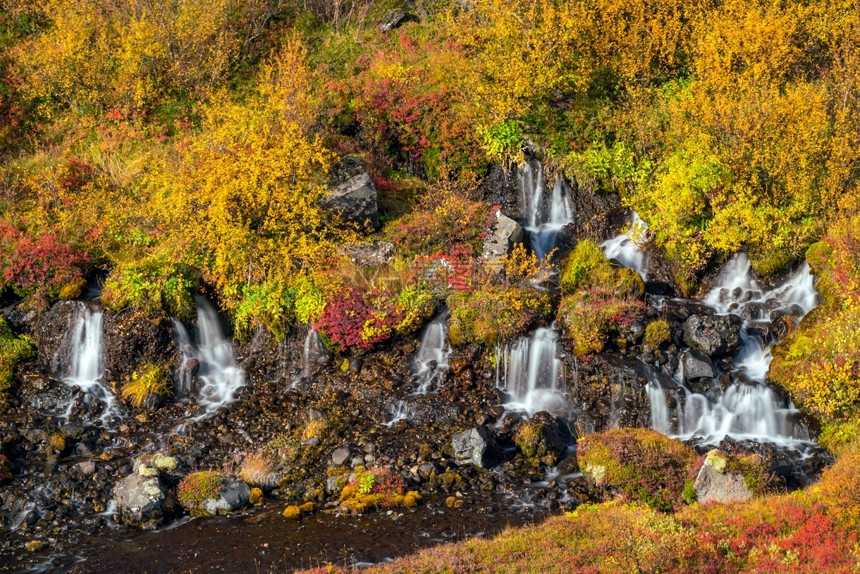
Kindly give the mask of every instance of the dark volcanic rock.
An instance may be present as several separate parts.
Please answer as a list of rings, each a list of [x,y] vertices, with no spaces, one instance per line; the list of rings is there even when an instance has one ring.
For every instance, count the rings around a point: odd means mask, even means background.
[[[105,378],[110,381],[118,381],[126,379],[136,370],[146,363],[159,364],[166,364],[174,361],[178,351],[174,343],[170,320],[166,315],[160,314],[155,315],[132,311],[115,312],[107,309],[104,316],[104,354]]]
[[[691,347],[700,351],[711,357],[717,358],[734,355],[741,348],[740,329],[743,321],[735,315],[700,315],[696,314],[689,317],[684,323],[683,327],[685,343]]]

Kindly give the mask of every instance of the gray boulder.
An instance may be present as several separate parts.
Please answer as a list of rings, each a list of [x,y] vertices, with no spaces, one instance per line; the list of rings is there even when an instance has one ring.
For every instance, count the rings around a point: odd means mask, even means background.
[[[705,378],[711,378],[715,377],[716,373],[713,363],[709,357],[703,353],[694,349],[687,349],[681,355],[681,361],[683,366],[684,378],[685,382],[690,382]]]
[[[336,466],[342,466],[349,460],[351,453],[350,447],[341,447],[334,450],[331,457],[332,464]]]
[[[347,156],[333,169],[332,186],[329,192],[320,199],[320,206],[338,212],[344,222],[362,225],[369,224],[376,230],[379,226],[377,199],[377,192],[370,176],[364,168],[360,159],[353,156]]]
[[[486,238],[483,245],[482,257],[489,262],[497,262],[512,251],[515,245],[523,243],[525,236],[524,230],[517,222],[501,213],[500,209],[496,214],[496,222],[493,226],[491,232]]]
[[[414,17],[409,15],[402,10],[392,10],[379,25],[380,32],[388,32],[399,27],[407,22],[418,20]]]
[[[485,426],[481,426],[453,435],[452,439],[455,460],[462,464],[471,464],[483,468],[488,468],[499,462],[500,451],[493,433]]]
[[[118,482],[114,489],[114,497],[121,520],[128,525],[144,529],[153,529],[162,523],[165,517],[165,491],[159,477],[159,472],[156,468],[142,464],[135,471]]]
[[[206,499],[203,503],[203,508],[206,514],[213,516],[220,514],[227,514],[238,511],[249,504],[250,488],[244,481],[238,480],[225,480],[222,484],[220,495],[216,498],[212,498]]]
[[[701,351],[707,355],[716,358],[733,355],[741,348],[740,329],[743,321],[735,315],[700,315],[696,314],[689,317],[683,324],[684,342],[692,348]]]
[[[698,474],[694,485],[698,502],[716,501],[721,502],[742,501],[751,499],[754,495],[745,484],[744,478],[740,473],[729,471],[727,467],[727,459],[715,451],[710,451]]]

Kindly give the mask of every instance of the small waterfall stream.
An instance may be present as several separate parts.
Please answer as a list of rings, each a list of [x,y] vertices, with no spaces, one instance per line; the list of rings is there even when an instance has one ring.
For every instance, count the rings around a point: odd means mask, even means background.
[[[636,212],[631,212],[629,219],[629,226],[627,230],[613,238],[603,242],[601,248],[608,259],[617,261],[625,267],[635,270],[643,280],[647,280],[649,259],[647,254],[643,248],[643,239],[648,229],[647,225]]]
[[[435,318],[425,327],[420,346],[414,362],[414,373],[418,383],[417,394],[426,394],[435,390],[442,384],[445,372],[449,369],[448,359],[451,349],[447,338],[448,324],[447,326],[448,313],[443,313]]]
[[[78,386],[87,396],[88,403],[97,399],[103,406],[100,419],[105,426],[111,418],[119,414],[116,396],[102,384],[104,373],[103,320],[103,312],[85,304],[80,304],[76,313],[74,324],[69,334],[70,356],[70,363],[67,375],[62,380],[69,386]],[[74,399],[67,406],[64,416],[68,421],[74,406]]]
[[[680,394],[677,398],[677,429],[670,428],[667,390],[652,381],[648,387],[653,428],[667,434],[675,434],[684,439],[695,439],[706,444],[716,444],[726,437],[772,443],[797,449],[810,441],[809,430],[799,423],[800,414],[790,400],[781,398],[767,385],[767,373],[772,359],[771,350],[776,341],[765,342],[756,333],[756,327],[762,327],[784,315],[802,317],[817,305],[817,295],[813,285],[814,279],[806,262],[779,286],[769,291],[764,290],[751,275],[749,258],[743,253],[738,253],[725,265],[716,285],[702,301],[721,314],[734,313],[745,319],[740,333],[743,345],[733,360],[733,367],[730,372],[732,383],[712,399],[692,391],[683,385],[683,369],[674,375]]]
[[[208,301],[198,298],[197,317],[197,345],[193,344],[187,330],[179,321],[174,321],[174,329],[178,344],[183,354],[183,362],[187,364],[194,359],[199,362],[197,374],[203,385],[198,394],[197,401],[207,411],[200,418],[235,400],[237,390],[246,384],[244,370],[237,366],[231,341],[225,337],[221,328],[216,310]],[[180,380],[179,385],[186,390],[190,390],[190,382],[191,373],[183,369],[182,379],[188,376],[188,380]]]
[[[573,222],[574,217],[570,199],[570,189],[562,178],[558,178],[552,186],[550,193],[546,193],[547,184],[541,162],[536,161],[525,163],[518,172],[518,181],[526,219],[525,228],[529,235],[531,246],[538,258],[542,258],[556,247],[559,233],[567,225]]]
[[[318,332],[310,324],[305,338],[302,357],[302,370],[300,375],[293,380],[291,385],[294,389],[304,379],[310,375],[313,365],[326,363],[329,359],[328,354]]]
[[[513,344],[499,349],[497,356],[496,386],[507,393],[508,401],[504,406],[507,410],[524,412],[530,416],[537,412],[544,410],[557,413],[567,410],[567,402],[564,395],[566,378],[563,362],[557,357],[557,346],[558,332],[553,328],[539,328],[529,337],[523,337]]]

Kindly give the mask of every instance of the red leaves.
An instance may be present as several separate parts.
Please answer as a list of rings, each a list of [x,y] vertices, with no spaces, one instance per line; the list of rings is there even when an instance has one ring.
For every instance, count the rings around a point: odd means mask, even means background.
[[[0,238],[3,244],[0,253],[0,269],[5,282],[13,287],[17,293],[22,294],[41,291],[51,293],[63,286],[82,279],[83,275],[82,269],[88,261],[88,256],[60,239],[54,234],[50,233],[35,237],[19,230],[6,221],[0,220]]]

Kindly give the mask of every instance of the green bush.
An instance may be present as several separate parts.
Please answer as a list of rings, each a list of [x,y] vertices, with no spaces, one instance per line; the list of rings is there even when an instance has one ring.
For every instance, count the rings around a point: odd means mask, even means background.
[[[15,371],[18,365],[35,357],[35,352],[33,347],[28,338],[15,336],[4,319],[0,318],[0,396],[1,396],[11,391],[13,384]]]
[[[550,297],[545,293],[521,287],[486,286],[474,292],[455,292],[446,299],[451,313],[449,339],[452,345],[474,342],[495,345],[507,342],[521,335],[541,317],[545,317],[551,312]]]
[[[116,310],[131,307],[147,312],[166,311],[177,318],[186,319],[194,316],[195,309],[194,294],[200,283],[199,272],[186,264],[172,262],[161,256],[150,256],[141,260],[125,263],[114,269],[105,282],[101,300],[109,307]]]

